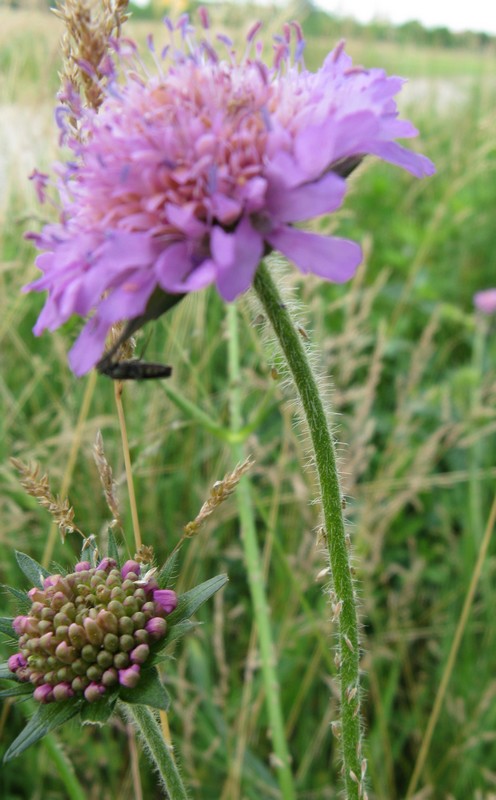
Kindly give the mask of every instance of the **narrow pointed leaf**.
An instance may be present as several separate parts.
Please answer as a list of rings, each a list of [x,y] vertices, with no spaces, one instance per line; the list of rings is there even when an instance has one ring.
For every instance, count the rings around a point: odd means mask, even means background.
[[[18,601],[20,610],[24,611],[28,611],[31,609],[32,603],[26,592],[17,589],[6,585],[1,586],[12,595]]]
[[[214,593],[222,588],[228,580],[227,575],[220,574],[197,586],[180,596],[178,600],[178,606],[167,618],[168,623],[171,627],[179,622],[192,616]]]
[[[30,683],[25,683],[15,682],[13,685],[5,689],[0,690],[0,698],[7,697],[12,697],[24,695],[32,695],[34,686]]]
[[[171,588],[174,582],[174,579],[179,552],[177,549],[166,561],[156,576],[157,583],[160,589]]]
[[[116,538],[113,530],[109,527],[108,536],[108,557],[114,559],[119,567],[121,566],[119,552]]]
[[[0,617],[0,632],[9,636],[15,639],[15,633],[12,627],[13,618],[5,617]]]
[[[18,756],[30,746],[41,739],[48,733],[66,722],[78,713],[80,706],[80,699],[76,700],[69,700],[63,703],[49,703],[44,705],[40,705],[23,730],[7,750],[4,756],[4,763]]]
[[[92,703],[85,703],[81,711],[81,720],[83,724],[94,724],[102,726],[109,720],[114,710],[118,695],[116,691],[112,696],[107,697],[99,701]]]
[[[1,663],[0,664],[0,679],[15,679],[14,675],[8,666],[8,662],[3,662]]]
[[[50,574],[52,575],[59,574],[65,577],[68,573],[69,574],[67,569],[58,563],[59,562],[52,561],[50,565]]]
[[[184,636],[200,626],[200,623],[187,619],[176,624],[170,628],[165,639],[160,644],[155,651],[150,663],[157,664],[162,662],[171,658],[170,652],[173,650],[173,646]]]
[[[147,705],[157,709],[167,711],[170,705],[170,698],[161,681],[156,667],[144,671],[136,688],[132,689],[121,689],[120,696],[121,700],[130,704]]]
[[[26,554],[15,550],[15,557],[20,568],[32,585],[43,589],[43,579],[49,576],[50,573],[39,563]]]

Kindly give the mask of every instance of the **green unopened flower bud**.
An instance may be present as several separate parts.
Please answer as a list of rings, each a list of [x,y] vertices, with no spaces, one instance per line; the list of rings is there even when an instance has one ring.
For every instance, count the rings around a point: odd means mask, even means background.
[[[53,697],[55,701],[63,701],[68,699],[74,695],[74,691],[70,683],[71,682],[62,682],[53,687]]]
[[[149,646],[146,644],[140,644],[131,651],[130,656],[131,662],[137,664],[143,665],[149,656],[150,650]]]
[[[83,660],[89,663],[93,663],[96,659],[97,654],[99,650],[94,646],[90,644],[84,646],[81,650],[81,655]]]
[[[101,603],[106,603],[110,600],[111,594],[109,588],[108,590],[106,586],[102,585],[97,587],[96,592],[97,599]]]
[[[119,638],[119,646],[120,650],[126,653],[131,650],[134,646],[134,640],[133,636],[125,634]]]
[[[123,582],[122,584],[122,588],[126,595],[129,595],[129,593],[134,593],[135,588],[135,584],[133,580],[129,579],[129,575]]]
[[[122,602],[125,596],[121,586],[119,585],[113,587],[111,590],[111,598],[112,600],[116,600],[120,602]]]
[[[73,622],[68,629],[68,635],[71,642],[74,646],[80,649],[87,643],[87,639],[85,631],[83,627]]]
[[[146,614],[141,611],[139,611],[131,616],[134,625],[134,629],[137,630],[145,627],[147,620]]]
[[[38,624],[38,630],[41,635],[52,631],[52,624],[50,620],[45,619],[41,619],[39,623]]]
[[[46,672],[45,671],[44,679],[46,684],[54,685],[57,681],[57,676],[55,671],[51,670]]]
[[[118,632],[118,621],[116,617],[109,611],[105,609],[101,609],[98,613],[97,620],[96,620],[99,625],[105,632],[115,634]]]
[[[55,655],[58,660],[65,664],[69,664],[75,659],[76,653],[75,648],[69,645],[68,645],[66,641],[62,641],[57,647],[55,651]]]
[[[134,632],[134,639],[137,644],[148,644],[149,640],[149,633],[144,629],[139,629]]]
[[[60,625],[56,628],[55,633],[55,637],[58,643],[68,638],[68,632],[69,626],[65,625]]]
[[[133,621],[130,617],[126,616],[119,619],[119,631],[120,635],[125,634],[131,635],[134,631],[134,626]]]
[[[53,668],[57,666],[57,659],[54,657],[56,656],[49,655],[47,659],[47,665],[49,668]]]
[[[85,690],[84,695],[85,699],[90,703],[95,702],[101,698],[101,696],[105,691],[105,687],[95,682],[91,682]]]
[[[75,676],[71,667],[65,666],[58,670],[56,674],[57,678],[57,681],[62,682],[71,682]]]
[[[115,685],[118,681],[118,672],[116,668],[111,668],[106,670],[103,674],[101,678],[101,682],[104,686],[109,687]]]
[[[53,619],[55,615],[55,611],[50,607],[45,607],[41,612],[41,619],[49,621],[53,620]]]
[[[86,672],[86,676],[88,677],[90,681],[99,681],[102,675],[104,670],[96,664],[92,664],[94,665],[89,666]]]
[[[118,652],[114,657],[114,665],[118,670],[123,669],[128,667],[130,663],[130,659],[128,654],[123,652]]]
[[[105,583],[106,577],[106,573],[100,571],[96,571],[92,576],[90,580],[90,586],[94,589],[99,586]]]
[[[39,644],[40,648],[50,653],[54,651],[56,645],[55,641],[55,637],[53,632],[49,631],[50,632],[45,633],[41,636],[39,640]]]
[[[76,676],[81,676],[85,674],[88,666],[88,662],[83,660],[82,658],[77,658],[71,665],[72,670]]]
[[[72,621],[74,619],[76,611],[76,608],[73,602],[67,602],[61,609],[60,613],[61,613],[65,614],[68,619]],[[69,623],[64,623],[67,624]]]
[[[156,612],[155,603],[151,601],[146,601],[148,602],[144,603],[141,610],[145,615],[150,616],[155,616]]]
[[[117,617],[119,618],[125,615],[125,610],[121,602],[117,600],[111,600],[108,605],[108,610]]]
[[[83,626],[88,640],[92,645],[99,646],[102,642],[104,637],[104,633],[99,626],[97,622],[89,617],[88,617],[83,621]]]
[[[54,628],[58,628],[61,626],[69,626],[72,622],[71,618],[61,610],[55,615],[53,622]]]
[[[98,653],[97,660],[98,665],[104,669],[109,668],[113,663],[113,655],[110,651],[103,650]]]
[[[73,680],[71,685],[73,690],[77,693],[82,692],[90,683],[89,679],[85,676],[76,676]]]
[[[35,637],[30,639],[29,639],[26,644],[26,649],[27,647],[28,651],[33,653],[39,649],[40,647],[40,639]]]
[[[143,588],[139,587],[135,589],[134,594],[134,596],[139,602],[141,606],[146,600],[146,594]]]
[[[139,611],[140,606],[137,599],[132,596],[127,596],[123,601],[123,605],[126,610],[126,613],[131,615]]]
[[[119,648],[119,638],[115,635],[111,633],[105,635],[103,642],[103,646],[105,647],[105,650],[111,653],[116,653]]]

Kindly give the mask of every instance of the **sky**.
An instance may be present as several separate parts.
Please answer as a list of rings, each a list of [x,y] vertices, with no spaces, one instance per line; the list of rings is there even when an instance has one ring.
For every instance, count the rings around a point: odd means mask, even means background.
[[[316,5],[330,12],[353,16],[360,21],[369,22],[375,17],[384,18],[396,24],[415,19],[427,27],[445,26],[456,32],[466,30],[496,34],[496,4],[491,0],[471,0],[467,3],[460,0],[314,0]]]

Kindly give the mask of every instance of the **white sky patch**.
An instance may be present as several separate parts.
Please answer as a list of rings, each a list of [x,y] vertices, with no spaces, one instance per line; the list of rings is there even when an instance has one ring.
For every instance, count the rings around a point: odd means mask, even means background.
[[[456,32],[467,30],[496,34],[496,4],[491,0],[473,0],[466,2],[451,0],[314,0],[317,6],[331,13],[354,17],[365,24],[376,18],[384,19],[396,24],[411,20],[417,20],[427,27],[446,27]]]

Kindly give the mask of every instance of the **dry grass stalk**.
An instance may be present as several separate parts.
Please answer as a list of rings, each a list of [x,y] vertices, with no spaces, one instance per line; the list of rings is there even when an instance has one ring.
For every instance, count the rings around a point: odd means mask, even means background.
[[[93,449],[93,453],[99,476],[107,505],[113,517],[110,527],[114,527],[117,525],[122,528],[122,522],[117,495],[117,487],[113,477],[112,469],[106,458],[104,451],[104,446],[102,434],[98,431]]]
[[[53,11],[65,25],[61,46],[63,57],[63,66],[60,75],[62,85],[64,89],[68,86],[86,101],[87,106],[97,109],[102,102],[102,91],[100,83],[104,78],[101,66],[104,58],[108,51],[109,39],[119,36],[122,25],[127,19],[126,10],[129,0],[65,0]]]
[[[63,542],[66,534],[76,531],[86,538],[82,532],[74,523],[74,511],[68,500],[52,494],[49,486],[48,473],[42,474],[39,464],[27,464],[16,458],[10,458],[11,462],[20,474],[20,483],[29,496],[34,497],[41,506],[47,510],[52,516],[60,531]]]
[[[215,482],[211,489],[209,497],[203,505],[195,519],[187,524],[184,528],[184,535],[188,538],[195,535],[208,517],[212,515],[216,509],[220,505],[233,493],[241,478],[255,463],[249,456],[245,461],[237,465],[233,471],[229,473],[220,481]]]

